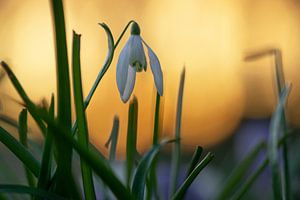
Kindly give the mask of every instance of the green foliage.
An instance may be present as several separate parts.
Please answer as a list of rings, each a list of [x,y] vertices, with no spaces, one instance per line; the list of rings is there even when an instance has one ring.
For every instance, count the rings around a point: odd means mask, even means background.
[[[128,112],[127,137],[125,173],[126,180],[124,181],[118,176],[113,167],[116,156],[120,121],[119,117],[114,118],[113,127],[109,139],[105,146],[110,147],[108,159],[97,149],[89,141],[88,123],[85,111],[102,79],[108,71],[114,57],[115,50],[129,27],[135,21],[130,21],[125,27],[116,42],[110,29],[104,22],[99,24],[105,31],[107,38],[108,50],[106,58],[93,85],[86,98],[83,97],[80,58],[80,35],[74,32],[73,36],[72,63],[73,97],[71,90],[63,5],[61,0],[51,0],[54,21],[57,67],[57,100],[52,96],[49,108],[42,108],[33,103],[7,63],[2,60],[1,65],[22,100],[21,105],[25,107],[20,114],[19,120],[4,115],[0,115],[1,120],[19,129],[19,142],[8,131],[0,126],[0,140],[24,165],[29,186],[21,185],[0,185],[0,193],[6,194],[15,193],[30,195],[36,199],[83,199],[98,199],[94,190],[93,175],[98,176],[104,184],[105,190],[109,190],[117,199],[160,199],[157,183],[158,178],[156,171],[159,154],[165,145],[172,142],[172,152],[170,192],[170,198],[176,200],[183,199],[190,186],[202,171],[212,160],[214,156],[209,151],[202,160],[203,147],[197,146],[186,171],[186,176],[183,182],[179,183],[178,176],[181,165],[181,124],[185,75],[185,69],[181,75],[177,103],[175,130],[174,139],[163,140],[159,129],[161,125],[160,114],[161,97],[157,94],[155,107],[152,146],[146,153],[140,156],[137,151],[138,123],[138,100],[135,96],[130,102]],[[279,87],[281,96],[275,113],[272,118],[270,136],[267,144],[263,141],[256,146],[233,171],[219,192],[218,199],[240,199],[244,196],[261,173],[270,165],[272,172],[274,199],[288,199],[290,187],[288,172],[287,145],[286,141],[287,123],[284,112],[290,86]],[[27,110],[37,124],[44,138],[41,160],[36,159],[28,148]],[[73,151],[80,156],[81,176],[80,180],[84,183],[82,192],[77,185],[77,181],[72,173]],[[267,155],[261,163],[247,176],[259,153],[267,147]],[[71,98],[74,98],[76,117],[72,127],[71,114]],[[279,150],[282,146],[285,153],[282,168],[279,162]],[[6,196],[0,195],[0,199],[6,199]],[[284,178],[279,177],[283,171]],[[54,110],[57,104],[57,111]],[[34,182],[37,177],[37,184]]]

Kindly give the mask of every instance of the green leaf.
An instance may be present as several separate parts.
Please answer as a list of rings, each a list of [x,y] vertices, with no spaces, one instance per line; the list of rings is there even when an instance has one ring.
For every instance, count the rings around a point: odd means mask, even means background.
[[[38,189],[44,189],[44,190],[48,189],[49,185],[50,185],[51,177],[52,172],[51,172],[53,156],[53,136],[50,132],[50,128],[48,126],[47,128],[47,132],[44,144],[43,152],[42,157],[42,161],[41,168],[38,180]],[[52,95],[49,110],[49,115],[51,120],[54,120],[55,116],[54,115],[55,110],[54,101],[54,95]]]
[[[132,192],[134,196],[134,198],[138,200],[142,200],[144,197],[144,192],[146,183],[146,179],[151,166],[156,156],[161,148],[165,145],[169,143],[174,142],[174,140],[168,140],[163,142],[162,142],[159,144],[153,145],[151,149],[143,156],[137,167],[133,180],[132,188]]]
[[[202,152],[203,152],[203,148],[199,146],[197,146],[195,150],[188,168],[186,178],[188,177],[195,168],[197,165],[200,159]]]
[[[253,149],[232,172],[228,179],[223,185],[225,185],[219,194],[217,199],[228,199],[230,194],[234,192],[239,185],[242,179],[245,175],[246,173],[252,165],[261,151],[261,150],[265,148],[266,145],[265,142],[261,142],[257,144]]]
[[[19,119],[19,138],[20,142],[24,147],[28,149],[27,136],[28,127],[27,126],[27,111],[28,110],[24,109],[20,112]],[[33,176],[29,169],[25,166],[24,166],[27,179],[29,186],[34,187],[35,185],[35,181]]]
[[[78,142],[84,147],[88,150],[89,141],[89,137],[88,128],[85,111],[83,100],[82,85],[81,75],[80,56],[80,39],[81,35],[76,34],[73,30],[73,45],[72,58],[73,78],[74,98],[76,114],[78,125]],[[82,158],[80,158],[81,166],[82,177],[85,199],[91,200],[96,199],[92,174],[91,168],[88,165]]]
[[[259,166],[255,172],[247,179],[245,183],[235,194],[231,199],[234,200],[238,200],[242,199],[243,195],[248,191],[254,182],[264,170],[267,166],[269,162],[268,163],[268,159],[265,159]]]
[[[62,0],[52,0],[51,3],[54,23],[56,51],[56,66],[57,88],[57,120],[59,124],[67,128],[71,128],[71,98],[69,70],[68,56],[66,36],[64,13],[63,5]],[[55,140],[56,147],[58,152],[57,157],[57,168],[56,173],[55,186],[54,190],[59,194],[69,198],[69,196],[79,200],[79,193],[72,175],[72,148],[62,140]],[[64,132],[61,134],[72,134],[69,132]]]
[[[50,200],[66,200],[66,199],[55,194],[44,190],[34,188],[21,185],[7,185],[1,184],[0,187],[0,193],[12,193],[25,194],[29,194],[34,196],[39,197]]]
[[[179,200],[183,199],[184,196],[187,190],[198,175],[209,163],[213,158],[214,156],[209,152],[204,158],[195,168],[190,174],[179,188],[176,193],[172,196],[172,200]]]
[[[109,159],[110,161],[114,161],[116,156],[116,150],[118,138],[119,128],[119,119],[116,115],[114,118],[113,125],[113,127],[109,138],[105,145],[105,146],[107,149],[110,145],[109,155]]]
[[[176,119],[175,130],[175,138],[176,142],[175,142],[172,154],[171,174],[170,187],[170,195],[174,194],[176,190],[178,182],[178,177],[180,164],[181,148],[180,140],[181,136],[181,122],[182,110],[183,96],[184,88],[185,74],[185,70],[184,68],[181,74],[178,94],[177,105]]]
[[[287,85],[281,93],[278,105],[274,114],[272,117],[270,127],[270,135],[268,143],[268,158],[269,158],[272,171],[272,180],[274,199],[282,199],[281,184],[279,161],[279,153],[277,148],[278,144],[278,139],[280,135],[280,133],[284,132],[285,122],[285,115],[284,110],[287,99],[290,89],[290,85]]]
[[[94,147],[88,150],[76,141],[70,133],[71,132],[72,131],[56,123],[50,119],[48,115],[42,112],[38,111],[37,115],[41,118],[48,124],[51,129],[52,130],[48,133],[52,133],[55,138],[64,141],[65,144],[71,145],[74,149],[87,163],[102,180],[110,189],[115,196],[120,199],[125,199],[123,200],[131,199],[131,194],[123,184],[117,177],[111,168],[108,162],[101,157],[99,153],[94,151]],[[68,131],[69,133],[63,134]]]
[[[25,147],[21,144],[12,136],[4,129],[1,126],[0,128],[0,141],[12,152],[16,155],[30,171],[37,177],[38,177],[40,168],[40,164]]]
[[[108,26],[104,23],[99,23],[99,24],[105,31],[107,36],[108,42],[108,52],[104,63],[102,67],[102,68],[98,74],[96,79],[84,102],[84,108],[86,109],[88,106],[99,84],[109,67],[112,61],[114,54],[114,40],[111,32]],[[77,127],[77,121],[74,122],[72,129],[72,134],[75,134]]]
[[[127,171],[126,178],[128,187],[129,186],[131,182],[131,178],[133,170],[134,170],[134,165],[137,155],[136,143],[137,141],[137,134],[138,114],[138,102],[135,96],[131,102],[130,100],[128,115],[128,121],[127,136],[126,155],[126,167]]]
[[[26,107],[36,122],[43,134],[46,134],[46,127],[44,123],[42,121],[35,113],[37,113],[38,112],[33,110],[36,109],[37,109],[30,99],[29,98],[26,93],[22,86],[8,65],[8,64],[3,61],[2,60],[1,65],[6,72],[12,83],[15,88],[24,102],[26,106]]]

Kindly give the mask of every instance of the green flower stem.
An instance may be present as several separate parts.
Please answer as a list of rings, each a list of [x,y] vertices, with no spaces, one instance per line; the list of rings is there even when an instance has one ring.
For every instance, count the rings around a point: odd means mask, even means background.
[[[74,97],[76,113],[78,124],[78,141],[81,145],[87,149],[89,149],[89,136],[87,123],[84,106],[83,102],[82,83],[81,77],[80,50],[80,38],[81,36],[73,32],[73,54],[72,52],[73,57],[72,59],[73,77]],[[84,159],[80,158],[83,184],[85,199],[90,200],[95,200],[96,198],[94,187],[93,178],[91,169]]]
[[[134,22],[132,19],[126,26],[119,37],[116,43],[114,45],[114,40],[111,32],[109,28],[106,24],[102,23],[99,24],[105,31],[108,37],[108,50],[109,50],[107,54],[106,59],[97,77],[96,78],[92,87],[84,101],[84,107],[86,110],[98,86],[104,75],[109,68],[113,59],[115,49],[116,49],[120,41],[129,27],[132,22]],[[77,127],[77,122],[75,121],[72,128],[72,134],[75,134]]]
[[[147,199],[151,199],[152,194],[154,194],[154,198],[156,199],[160,199],[160,198],[157,186],[157,176],[156,172],[157,164],[157,157],[156,159],[155,157],[150,170],[149,181],[149,185],[147,193]],[[153,146],[158,144],[159,140],[159,129],[160,123],[159,125],[160,117],[160,106],[161,98],[157,91],[156,96],[155,113],[154,118],[154,122],[153,137],[152,144]]]

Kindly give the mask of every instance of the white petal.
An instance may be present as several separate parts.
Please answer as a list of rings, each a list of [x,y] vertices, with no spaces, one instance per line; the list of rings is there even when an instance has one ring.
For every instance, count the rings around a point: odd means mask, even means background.
[[[156,55],[150,47],[143,41],[143,42],[146,46],[148,50],[148,54],[150,62],[151,70],[153,74],[154,79],[156,87],[157,90],[160,96],[164,95],[163,94],[163,76],[161,68],[160,63]]]
[[[138,35],[133,35],[131,36],[132,40],[130,44],[130,52],[129,59],[130,65],[134,66],[135,68],[135,66],[133,65],[137,63],[141,65],[142,69],[146,64],[146,59],[141,37]]]
[[[128,74],[125,88],[123,94],[121,96],[122,101],[125,103],[127,102],[130,97],[132,92],[134,88],[136,75],[136,72],[133,67],[129,66],[131,67],[128,67],[128,71],[127,75]]]
[[[132,38],[130,37],[129,39],[122,50],[119,56],[117,64],[116,75],[118,89],[120,94],[122,95],[124,91],[127,77],[128,70],[129,64],[129,53],[130,45]]]

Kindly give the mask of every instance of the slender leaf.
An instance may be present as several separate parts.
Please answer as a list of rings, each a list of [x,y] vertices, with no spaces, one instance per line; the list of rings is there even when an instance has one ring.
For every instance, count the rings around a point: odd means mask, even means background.
[[[78,142],[84,147],[88,150],[89,138],[88,127],[86,118],[84,105],[83,101],[82,82],[81,78],[80,49],[80,39],[81,35],[76,34],[73,30],[73,51],[72,56],[73,80],[74,94],[74,98],[76,113],[78,124]],[[85,199],[91,200],[96,199],[92,174],[91,168],[88,165],[84,160],[85,159],[80,158],[83,184]]]
[[[67,128],[71,128],[71,99],[68,56],[67,47],[65,24],[63,5],[62,0],[53,0],[51,1],[55,32],[56,58],[56,66],[57,88],[57,119],[59,124]],[[57,193],[66,197],[72,197],[79,200],[79,193],[72,175],[72,148],[62,140],[55,140],[56,147],[58,152],[57,156],[57,167],[55,185],[55,189],[54,189]],[[70,132],[64,132],[64,135]]]
[[[8,75],[8,76],[10,79],[15,88],[24,102],[26,106],[26,107],[36,122],[43,134],[46,134],[46,127],[44,123],[42,121],[35,113],[37,113],[37,111],[33,109],[37,109],[31,100],[30,100],[22,86],[8,65],[8,64],[3,61],[2,60],[1,65]]]
[[[76,141],[73,137],[68,134],[62,134],[62,132],[63,128],[58,128],[54,123],[51,125],[53,129],[54,130],[50,132],[55,135],[55,137],[59,138],[69,144],[73,146],[73,147],[78,153],[88,164],[103,181],[110,189],[113,192],[117,198],[122,199],[130,199],[131,195],[129,191],[127,189],[117,177],[112,170],[107,162],[99,157],[98,154],[93,151],[88,150]],[[63,130],[66,131],[68,130]]]
[[[144,197],[144,192],[146,183],[146,179],[151,166],[160,149],[165,145],[171,142],[174,142],[174,140],[168,140],[159,144],[153,145],[151,149],[143,156],[137,167],[133,180],[132,188],[132,192],[136,200],[142,200]]]
[[[99,24],[105,31],[107,35],[108,43],[108,52],[104,63],[92,87],[84,101],[85,109],[87,108],[93,96],[95,91],[106,72],[110,66],[111,63],[114,55],[114,51],[118,45],[123,36],[131,23],[135,21],[131,20],[126,26],[115,44],[114,46],[114,40],[111,32],[108,26],[104,23],[99,23]],[[77,127],[77,123],[76,121],[73,125],[72,129],[72,133],[75,134]]]
[[[134,167],[135,160],[137,156],[136,144],[137,140],[137,134],[138,114],[138,102],[135,96],[130,102],[128,113],[128,119],[127,136],[126,155],[126,169],[127,174],[126,175],[127,185],[129,186],[131,182],[131,178]]]
[[[245,183],[236,193],[231,199],[233,200],[237,200],[242,199],[243,195],[247,192],[254,182],[258,177],[264,170],[267,166],[269,162],[266,158],[253,174],[249,177]]]
[[[283,123],[285,123],[284,118],[285,120],[284,114],[285,116],[284,109],[290,89],[290,85],[287,85],[285,89],[282,91],[280,99],[278,105],[274,114],[271,120],[270,129],[270,135],[268,143],[268,158],[269,158],[272,171],[272,181],[274,197],[276,199],[282,199],[280,172],[279,161],[279,157],[277,147],[278,139],[281,132],[284,132],[283,127],[284,127]]]
[[[109,160],[112,161],[114,161],[116,156],[116,150],[118,138],[119,130],[119,119],[116,115],[114,118],[113,125],[113,127],[109,138],[105,145],[106,149],[107,148],[110,146],[109,156]]]
[[[240,184],[240,182],[245,175],[245,174],[253,164],[257,157],[261,151],[266,146],[265,142],[260,142],[254,148],[242,161],[232,172],[228,179],[228,180],[225,181],[224,186],[219,195],[217,199],[227,199],[231,193],[235,192],[236,187]]]
[[[184,88],[185,74],[185,70],[184,68],[181,74],[177,103],[176,123],[175,128],[175,136],[176,142],[175,142],[172,154],[171,174],[170,187],[170,195],[174,194],[177,188],[180,163],[181,149],[180,141],[181,135],[181,125],[182,105]]]
[[[37,177],[38,177],[40,168],[40,164],[25,147],[21,144],[12,136],[4,129],[1,126],[0,129],[0,141],[21,160],[28,169]]]
[[[24,147],[28,149],[27,136],[27,130],[28,132],[27,123],[27,111],[28,110],[24,109],[20,112],[19,119],[19,138],[20,142]],[[34,187],[35,185],[35,181],[33,176],[29,169],[25,166],[24,166],[27,179],[28,183],[30,187]]]
[[[184,196],[187,190],[198,175],[209,163],[213,158],[214,156],[209,152],[205,157],[195,168],[190,174],[186,180],[184,182],[179,188],[176,193],[172,196],[172,200],[179,200],[183,199]]]
[[[66,200],[66,199],[55,194],[44,190],[34,188],[21,185],[5,185],[1,184],[0,187],[0,193],[14,193],[23,194],[27,194],[39,197],[50,200]]]
[[[35,109],[37,115],[41,118],[48,124],[51,129],[50,133],[57,139],[64,141],[66,145],[67,144],[71,145],[76,151],[87,163],[102,180],[110,189],[114,193],[117,198],[126,200],[131,198],[131,194],[130,192],[117,177],[111,168],[108,162],[100,156],[99,152],[95,152],[95,147],[88,150],[76,141],[71,134],[71,130],[62,126],[58,124],[54,121],[45,113]],[[65,132],[70,132],[66,134]]]
[[[47,128],[47,132],[44,145],[42,157],[42,161],[41,168],[38,180],[38,189],[42,189],[46,190],[49,187],[51,179],[51,172],[53,156],[53,136],[50,132],[50,130],[49,125]],[[49,110],[49,116],[51,120],[54,120],[55,116],[54,115],[55,110],[54,101],[54,95],[52,95]]]
[[[188,177],[195,168],[197,165],[200,159],[201,155],[203,151],[203,148],[199,146],[197,146],[192,157],[191,161],[189,165],[189,167],[187,171],[186,178]]]

